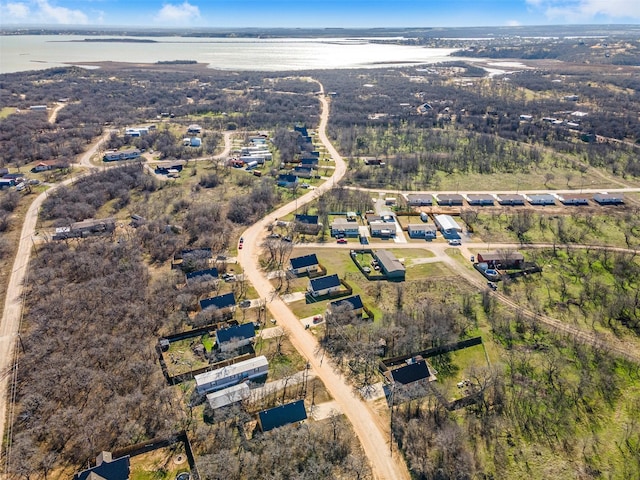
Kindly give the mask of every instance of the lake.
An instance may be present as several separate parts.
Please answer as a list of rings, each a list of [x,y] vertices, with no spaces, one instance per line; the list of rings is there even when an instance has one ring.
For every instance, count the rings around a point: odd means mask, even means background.
[[[241,38],[134,37],[138,40],[150,40],[154,42],[85,42],[84,39],[113,38],[108,36],[100,37],[77,35],[17,35],[13,36],[0,36],[0,73],[39,70],[64,65],[80,65],[84,62],[112,61],[138,63],[154,63],[160,61],[185,60],[195,60],[215,69],[241,71],[276,71],[355,68],[371,68],[435,63],[454,60],[450,55],[455,49],[371,43],[369,39],[329,38],[285,38],[271,39]]]

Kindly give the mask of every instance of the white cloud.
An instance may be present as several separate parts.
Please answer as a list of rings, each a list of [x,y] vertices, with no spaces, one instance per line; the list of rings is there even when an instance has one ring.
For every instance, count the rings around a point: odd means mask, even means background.
[[[79,24],[88,24],[88,18],[86,14],[81,11],[53,5],[47,0],[37,0],[38,11],[37,15],[43,23],[49,23],[68,24],[72,25]]]
[[[506,25],[512,27],[521,26],[521,22],[520,22],[517,20],[508,20],[506,23]]]
[[[573,23],[590,21],[598,17],[605,17],[613,19],[620,18],[640,19],[640,2],[637,0],[525,0],[532,10],[543,10],[548,19],[569,21]]]
[[[156,16],[156,20],[163,23],[178,24],[183,24],[200,17],[200,11],[198,7],[189,3],[187,0],[181,4],[164,4]]]
[[[28,5],[24,3],[14,2],[16,3],[7,3],[2,14],[3,16],[8,15],[10,20],[16,21],[21,20],[28,18],[30,13]]]

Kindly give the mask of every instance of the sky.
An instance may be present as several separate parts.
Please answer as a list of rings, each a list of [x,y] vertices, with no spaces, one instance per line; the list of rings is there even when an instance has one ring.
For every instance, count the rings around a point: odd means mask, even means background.
[[[640,24],[640,0],[327,0],[315,1],[301,0],[96,0],[0,0],[0,25],[70,25],[219,28],[250,27],[316,28],[335,27],[365,28],[370,27],[454,27],[577,24]]]

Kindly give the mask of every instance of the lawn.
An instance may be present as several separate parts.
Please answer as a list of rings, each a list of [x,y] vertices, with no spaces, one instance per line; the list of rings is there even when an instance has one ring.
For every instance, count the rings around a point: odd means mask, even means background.
[[[137,456],[131,457],[130,468],[130,480],[174,480],[179,473],[191,471],[185,453],[184,445],[180,442],[171,446],[151,451]]]

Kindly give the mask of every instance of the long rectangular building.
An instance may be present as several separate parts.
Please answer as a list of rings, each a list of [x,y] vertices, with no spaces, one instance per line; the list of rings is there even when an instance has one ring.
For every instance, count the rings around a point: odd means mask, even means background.
[[[268,371],[268,362],[265,356],[259,356],[201,374],[195,375],[197,393],[204,394],[232,386],[244,381],[265,376]]]

